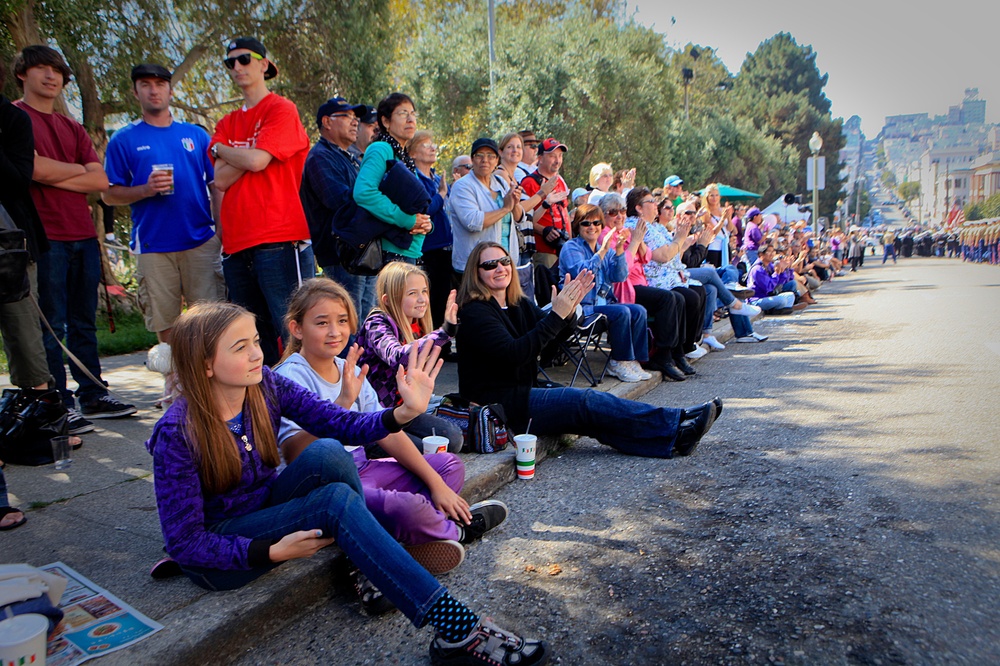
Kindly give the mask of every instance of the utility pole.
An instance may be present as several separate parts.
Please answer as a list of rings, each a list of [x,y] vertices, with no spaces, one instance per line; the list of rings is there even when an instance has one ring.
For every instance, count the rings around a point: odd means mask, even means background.
[[[490,71],[490,92],[493,92],[495,81],[494,67],[495,63],[495,51],[494,47],[495,39],[495,13],[494,8],[495,0],[487,0],[488,8],[488,32]]]

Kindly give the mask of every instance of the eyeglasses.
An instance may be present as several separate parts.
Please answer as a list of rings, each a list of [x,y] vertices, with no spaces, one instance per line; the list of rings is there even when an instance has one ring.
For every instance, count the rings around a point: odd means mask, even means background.
[[[347,118],[353,122],[359,122],[359,119],[355,113],[351,112],[341,112],[339,113],[328,114],[330,115],[327,117],[336,118]]]
[[[655,199],[649,198],[651,199],[645,199],[640,201],[640,204],[648,204],[655,203]]]
[[[497,160],[498,156],[494,153],[490,151],[486,152],[478,152],[472,156],[472,160],[481,160],[479,161],[488,160]]]
[[[598,220],[584,220],[579,223],[579,227],[584,227],[601,226],[601,222]]]
[[[620,208],[616,209],[613,209],[606,211],[606,215],[609,216],[625,215],[625,210]]]
[[[488,271],[494,271],[499,265],[506,266],[510,266],[512,262],[511,258],[508,256],[504,256],[497,259],[489,260],[480,263],[478,268]]]
[[[415,120],[419,117],[416,111],[411,111],[401,110],[393,113],[395,116],[408,120],[412,119]]]
[[[228,57],[223,60],[225,67],[230,70],[234,69],[237,62],[244,66],[248,66],[252,60],[263,60],[263,57],[259,54],[252,52],[233,57]]]
[[[470,162],[469,164],[462,164],[456,165],[455,169],[456,168],[460,168],[468,170],[472,170],[473,166]]]

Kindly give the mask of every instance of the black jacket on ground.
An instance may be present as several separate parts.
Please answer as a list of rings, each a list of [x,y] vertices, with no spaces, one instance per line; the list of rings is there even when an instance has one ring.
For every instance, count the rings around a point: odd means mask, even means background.
[[[517,305],[503,309],[492,297],[489,302],[472,300],[459,310],[460,325],[456,337],[460,359],[458,366],[459,392],[462,397],[481,404],[498,403],[503,405],[509,426],[517,433],[524,433],[529,418],[528,398],[538,372],[538,357],[543,347],[554,340],[575,318],[563,319],[551,312],[546,314],[528,299],[522,299]]]
[[[20,229],[25,230],[31,261],[37,261],[40,252],[48,251],[49,244],[29,191],[34,167],[34,145],[32,123],[27,113],[16,107],[5,97],[0,94],[0,202]]]

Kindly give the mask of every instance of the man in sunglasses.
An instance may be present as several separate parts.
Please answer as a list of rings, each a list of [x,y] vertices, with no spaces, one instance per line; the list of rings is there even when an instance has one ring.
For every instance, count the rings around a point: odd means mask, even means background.
[[[299,194],[309,141],[294,103],[268,91],[266,81],[276,76],[278,71],[261,42],[254,38],[242,37],[228,43],[224,65],[243,94],[244,105],[221,119],[211,140],[210,153],[214,161],[216,187],[225,193],[221,209],[223,269],[231,300],[255,313],[265,363],[272,365],[278,361],[278,337],[288,337],[283,322],[288,297],[301,281],[313,277],[315,270],[308,225]]]
[[[336,229],[344,229],[352,224],[357,208],[353,196],[353,190],[360,166],[360,159],[350,150],[358,136],[360,122],[366,112],[365,105],[352,105],[342,97],[333,97],[318,107],[316,118],[321,138],[310,151],[306,160],[300,194],[308,222],[316,258],[325,275],[341,283],[348,290],[360,312],[368,313],[375,304],[375,276],[352,275],[344,269],[338,259]]]

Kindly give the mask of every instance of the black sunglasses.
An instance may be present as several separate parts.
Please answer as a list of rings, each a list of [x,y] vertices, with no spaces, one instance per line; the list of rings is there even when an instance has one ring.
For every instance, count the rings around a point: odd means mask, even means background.
[[[252,53],[246,53],[235,57],[229,57],[224,59],[223,62],[226,68],[232,70],[237,62],[243,66],[247,66],[255,59],[264,59],[260,56]]]
[[[601,226],[601,222],[598,220],[584,220],[579,223],[579,226],[582,227]]]
[[[480,263],[479,268],[483,270],[490,271],[495,270],[499,265],[510,266],[512,262],[510,256],[504,256],[497,259],[489,260]]]
[[[457,168],[472,169],[474,165],[470,164],[460,164],[455,167]]]
[[[692,216],[696,214],[695,211],[689,210],[687,210],[682,213],[682,214],[688,216],[686,215],[690,215]]]
[[[606,215],[611,216],[613,216],[625,213],[625,209],[618,208],[616,209],[607,210]]]

